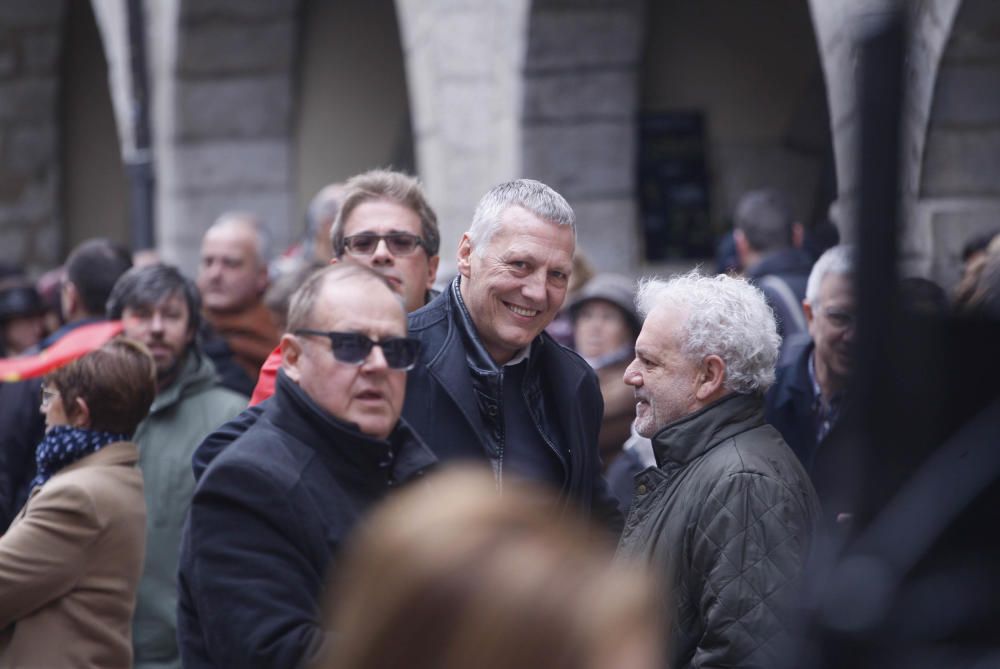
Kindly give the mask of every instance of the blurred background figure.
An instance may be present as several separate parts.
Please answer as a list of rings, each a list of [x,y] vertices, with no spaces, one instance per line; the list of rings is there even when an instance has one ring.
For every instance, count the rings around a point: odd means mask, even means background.
[[[26,277],[12,277],[0,280],[0,357],[16,356],[35,347],[46,333],[44,319],[45,307],[37,290]]]
[[[642,324],[634,305],[634,282],[625,276],[610,274],[599,274],[589,281],[577,294],[569,309],[572,320],[575,349],[598,373],[605,405],[604,417],[599,438],[599,445],[605,468],[619,454],[622,445],[629,434],[629,427],[634,417],[634,399],[631,390],[622,380],[624,371],[634,354],[634,343]]]
[[[130,440],[139,422],[144,418],[155,396],[155,366],[149,351],[134,341],[118,338],[47,376],[43,387],[41,410],[45,413],[46,435],[37,448],[37,473],[29,499],[0,540],[0,654],[0,667],[132,667],[131,622],[143,560],[146,513],[137,447]]]
[[[747,192],[740,198],[734,213],[734,241],[738,256],[746,277],[761,289],[775,314],[779,335],[784,339],[794,334],[804,333],[807,329],[805,316],[801,305],[806,296],[806,285],[813,260],[800,248],[803,234],[802,226],[795,221],[791,207],[783,193],[775,189],[762,189]]]
[[[977,236],[969,240],[964,247],[962,255],[963,263],[963,275],[955,291],[954,304],[958,311],[974,311],[975,303],[981,297],[976,293],[981,293],[980,284],[980,279],[989,256],[1000,254],[1000,233],[994,232],[989,234]]]
[[[201,295],[205,319],[224,341],[232,353],[234,361],[251,381],[256,378],[258,370],[278,342],[279,333],[262,299],[269,282],[268,271],[269,241],[266,229],[254,214],[243,212],[229,212],[221,216],[206,232],[202,241],[197,285]]]
[[[586,285],[597,272],[588,260],[582,249],[577,248],[573,258],[573,269],[567,290],[566,305],[546,328],[545,332],[563,346],[574,348],[573,333],[573,323],[569,307],[575,297]]]
[[[610,547],[595,540],[595,533],[574,517],[555,514],[556,500],[540,488],[528,483],[509,483],[518,487],[516,494],[496,495],[493,476],[486,470],[460,469],[445,472],[399,494],[377,510],[350,543],[329,597],[336,640],[316,669],[384,669],[403,666],[415,669],[647,669],[663,666],[659,646],[663,630],[653,599],[654,587],[642,567],[613,562]]]

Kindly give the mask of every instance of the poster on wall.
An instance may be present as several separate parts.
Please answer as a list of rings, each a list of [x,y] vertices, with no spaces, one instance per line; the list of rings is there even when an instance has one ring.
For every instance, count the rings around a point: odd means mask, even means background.
[[[709,218],[709,191],[705,157],[706,153],[704,113],[697,111],[670,111],[666,112],[643,112],[639,119],[639,163],[638,170],[639,200],[646,259],[653,261],[677,259],[697,259],[711,257],[714,251],[714,240]]]

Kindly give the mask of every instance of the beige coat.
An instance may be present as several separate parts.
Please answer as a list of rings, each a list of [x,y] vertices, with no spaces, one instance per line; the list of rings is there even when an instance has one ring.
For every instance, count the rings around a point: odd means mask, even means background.
[[[126,668],[132,666],[131,621],[144,554],[146,512],[141,474],[136,467],[139,452],[131,442],[116,442],[62,469],[41,487],[36,488],[5,534],[0,537],[0,647],[0,668]]]

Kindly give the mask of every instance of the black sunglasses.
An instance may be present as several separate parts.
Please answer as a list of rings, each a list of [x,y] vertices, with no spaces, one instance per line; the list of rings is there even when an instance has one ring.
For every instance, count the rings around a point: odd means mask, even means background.
[[[411,254],[419,247],[423,246],[423,241],[419,236],[403,232],[393,232],[386,235],[379,235],[372,233],[365,233],[344,237],[344,247],[351,255],[371,256],[376,250],[380,241],[385,240],[388,249],[391,254],[397,256],[403,256]]]
[[[421,345],[418,339],[407,337],[392,337],[377,341],[359,333],[297,329],[292,334],[299,335],[323,336],[330,340],[334,358],[341,362],[354,365],[362,365],[375,346],[380,346],[389,368],[401,370],[410,370],[415,364]]]

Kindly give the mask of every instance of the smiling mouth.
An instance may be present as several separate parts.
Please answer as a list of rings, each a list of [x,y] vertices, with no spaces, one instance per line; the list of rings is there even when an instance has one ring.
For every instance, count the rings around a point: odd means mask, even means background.
[[[513,313],[524,318],[532,318],[541,313],[540,310],[529,309],[515,305],[510,303],[504,302],[505,306]]]

